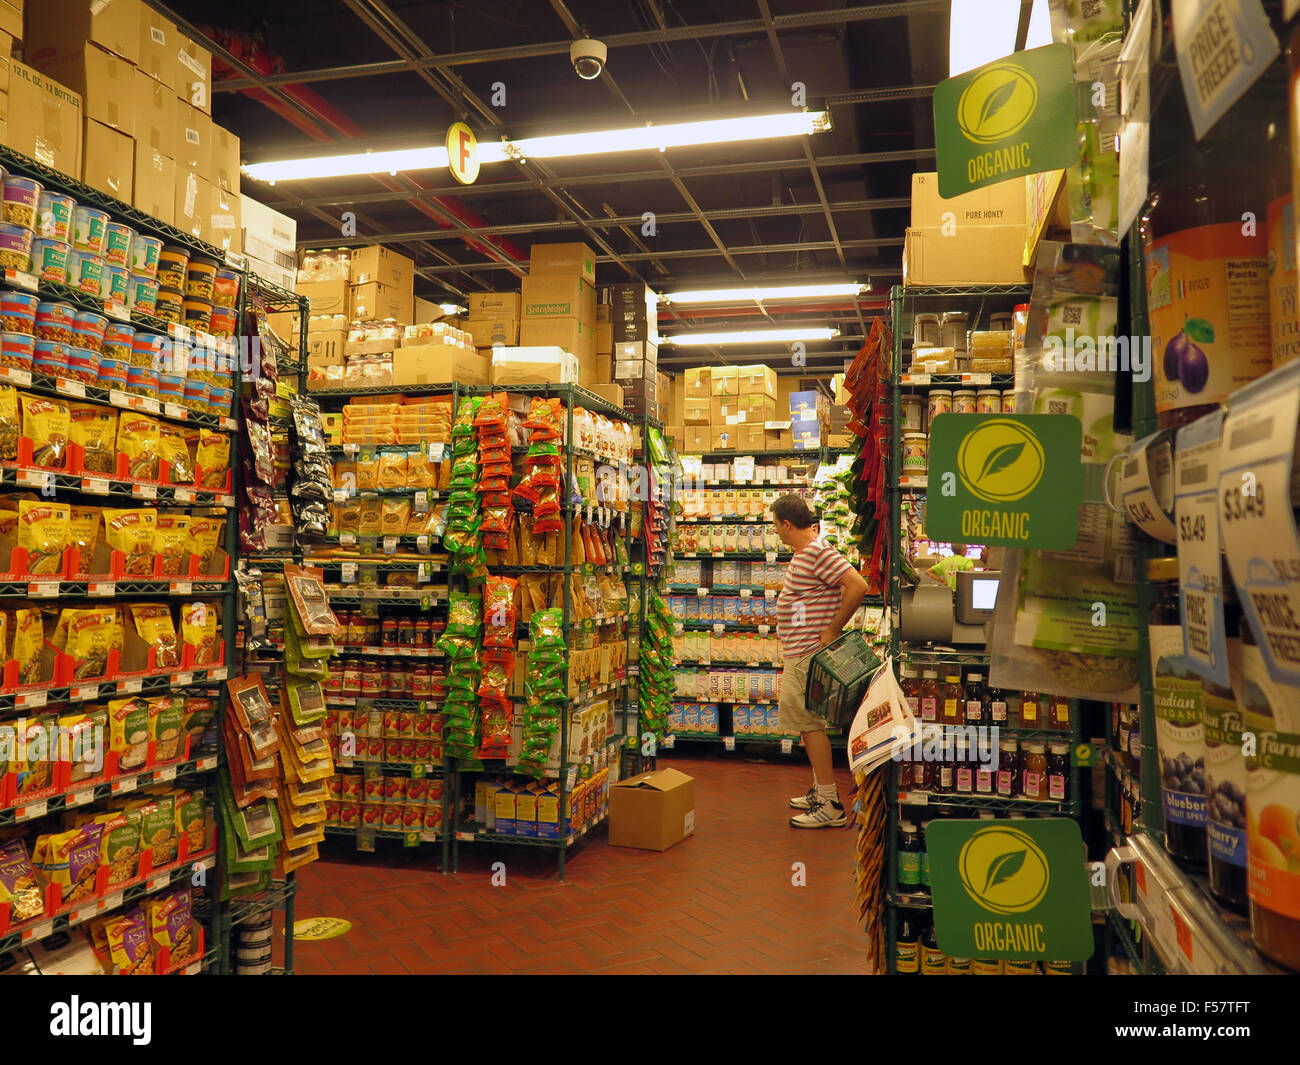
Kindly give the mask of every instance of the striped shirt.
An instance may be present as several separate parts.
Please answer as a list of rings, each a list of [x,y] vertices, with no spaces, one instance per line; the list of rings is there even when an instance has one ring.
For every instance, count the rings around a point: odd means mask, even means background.
[[[831,622],[842,602],[841,579],[853,568],[840,552],[818,537],[794,554],[786,567],[783,587],[778,599],[778,632],[784,654],[791,657],[804,656],[818,649],[821,633]]]

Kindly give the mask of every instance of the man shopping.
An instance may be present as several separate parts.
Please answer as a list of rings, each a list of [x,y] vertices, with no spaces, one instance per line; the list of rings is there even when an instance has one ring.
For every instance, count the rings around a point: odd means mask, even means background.
[[[778,630],[783,656],[779,703],[780,725],[785,732],[800,732],[813,769],[814,783],[807,793],[791,800],[789,806],[801,812],[790,818],[792,828],[838,827],[847,823],[835,780],[825,718],[809,711],[805,696],[808,669],[813,655],[836,639],[860,605],[868,587],[864,579],[838,551],[821,540],[814,515],[801,496],[785,495],[773,504],[772,511],[778,537],[795,552],[786,566],[783,588],[778,599]]]

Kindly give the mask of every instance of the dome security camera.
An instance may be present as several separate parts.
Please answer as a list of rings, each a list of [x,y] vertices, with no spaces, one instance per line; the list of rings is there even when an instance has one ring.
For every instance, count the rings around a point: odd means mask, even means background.
[[[607,56],[607,46],[602,42],[591,39],[583,39],[572,42],[570,50],[570,58],[575,71],[579,77],[585,80],[592,80],[600,76],[603,70]]]

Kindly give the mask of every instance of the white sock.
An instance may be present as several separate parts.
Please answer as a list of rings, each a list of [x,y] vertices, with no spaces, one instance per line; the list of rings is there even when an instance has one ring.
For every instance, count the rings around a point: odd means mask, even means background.
[[[834,784],[826,785],[817,784],[817,798],[827,801],[839,802],[839,795],[837,785]]]

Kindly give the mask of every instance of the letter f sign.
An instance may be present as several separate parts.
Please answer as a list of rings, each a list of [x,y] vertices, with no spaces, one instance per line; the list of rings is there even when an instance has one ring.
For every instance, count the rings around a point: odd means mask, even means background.
[[[458,122],[452,125],[448,131],[446,142],[449,169],[456,180],[463,184],[473,184],[477,178],[479,171],[479,160],[477,154],[477,139],[472,130],[464,123]]]

